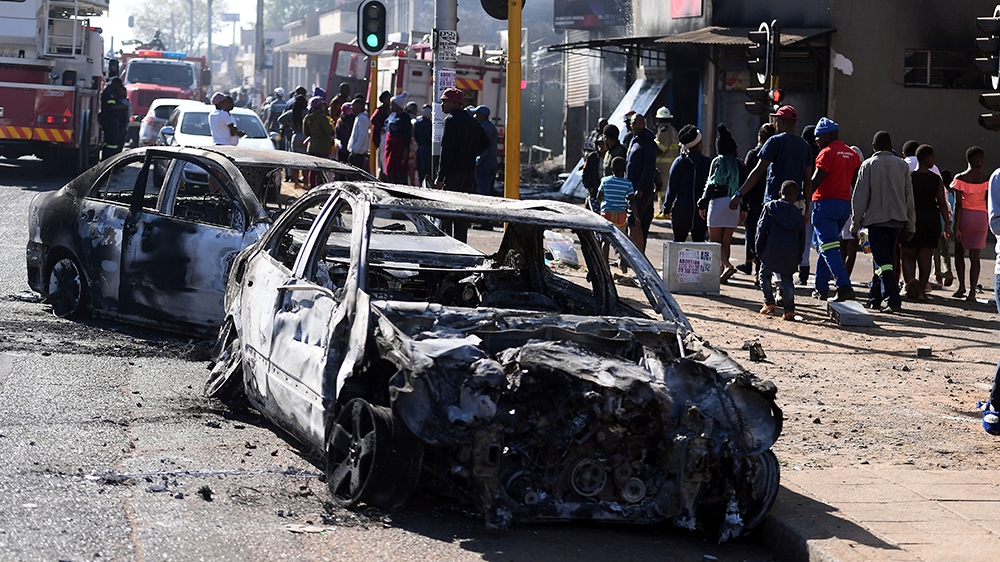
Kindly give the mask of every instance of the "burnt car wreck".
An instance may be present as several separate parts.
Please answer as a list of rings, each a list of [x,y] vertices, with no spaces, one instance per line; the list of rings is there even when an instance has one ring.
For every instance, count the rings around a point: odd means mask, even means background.
[[[287,207],[279,196],[282,169],[288,167],[319,171],[329,181],[349,179],[363,180],[372,178],[361,170],[333,161],[295,153],[228,147],[183,148],[177,147],[151,147],[126,151],[89,169],[56,192],[42,193],[33,198],[29,212],[29,239],[26,256],[29,287],[46,297],[58,316],[70,316],[87,310],[161,328],[214,334],[222,322],[224,295],[229,268],[239,251],[257,240],[271,224],[271,218]]]
[[[711,530],[725,541],[759,525],[777,494],[780,468],[770,448],[781,432],[781,413],[774,401],[775,389],[699,339],[647,260],[616,227],[591,212],[560,202],[514,201],[379,184],[338,183],[313,190],[294,205],[259,242],[237,256],[227,293],[226,316],[206,394],[229,401],[245,400],[326,459],[327,484],[339,504],[399,507],[418,483],[475,502],[493,529],[527,521],[585,519],[642,523],[669,521],[683,528]],[[442,234],[433,219],[507,222],[507,230],[485,253]],[[636,274],[645,304],[619,294],[597,238],[606,238]],[[544,231],[570,232],[586,266],[579,270],[546,265]]]

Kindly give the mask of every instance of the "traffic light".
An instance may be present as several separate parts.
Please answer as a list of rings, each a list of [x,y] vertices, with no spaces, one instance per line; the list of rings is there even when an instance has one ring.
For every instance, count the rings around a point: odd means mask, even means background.
[[[387,43],[386,8],[382,0],[365,0],[358,6],[358,45],[363,53],[374,56],[380,54],[385,48]]]
[[[761,24],[757,31],[749,31],[748,36],[752,44],[749,48],[749,59],[748,66],[752,71],[756,72],[758,82],[764,86],[769,86],[771,71],[771,33],[767,22]]]
[[[745,101],[745,109],[752,114],[763,116],[767,115],[771,112],[770,97],[770,92],[767,88],[759,87],[754,88],[747,88],[746,92],[752,101]]]
[[[979,115],[978,122],[982,127],[992,131],[1000,131],[1000,99],[1000,93],[995,92],[1000,84],[1000,4],[994,10],[993,17],[983,17],[977,18],[977,28],[988,35],[976,39],[977,48],[986,56],[974,59],[978,70],[989,76],[994,91],[981,94],[979,98],[979,103],[992,112]]]
[[[783,91],[780,89],[774,88],[776,89],[771,89],[768,93],[768,97],[772,107],[772,111],[776,111],[783,103]]]

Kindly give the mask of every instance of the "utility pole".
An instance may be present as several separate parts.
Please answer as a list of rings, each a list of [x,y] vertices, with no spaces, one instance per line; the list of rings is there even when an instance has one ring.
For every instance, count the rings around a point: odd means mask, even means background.
[[[212,27],[213,21],[212,4],[212,0],[207,0],[207,53],[206,62],[208,70],[211,71],[212,67]]]
[[[521,33],[523,0],[508,0],[508,46],[506,76],[506,118],[504,148],[504,197],[511,199],[520,199],[519,174],[520,156],[521,120]]]
[[[432,179],[436,174],[441,154],[441,141],[443,134],[445,115],[442,110],[440,99],[445,90],[455,86],[456,80],[457,44],[458,39],[457,30],[457,0],[436,0],[435,26],[432,35],[434,79],[433,120],[432,131]]]
[[[262,88],[264,55],[264,34],[263,23],[264,5],[263,0],[257,0],[255,46],[254,52],[255,52],[254,78],[253,89],[255,96],[258,95]],[[253,99],[255,103],[260,100]]]

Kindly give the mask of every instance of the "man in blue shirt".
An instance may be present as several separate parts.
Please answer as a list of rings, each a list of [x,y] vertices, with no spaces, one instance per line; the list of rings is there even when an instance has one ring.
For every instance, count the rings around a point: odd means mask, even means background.
[[[811,180],[814,164],[811,147],[806,141],[796,134],[797,112],[792,105],[781,106],[771,117],[775,117],[775,126],[777,133],[766,141],[759,154],[759,161],[730,203],[731,210],[738,208],[742,196],[757,184],[766,173],[764,203],[779,199],[781,186],[785,180],[796,181],[802,188],[796,202],[804,210],[803,192],[811,192]]]

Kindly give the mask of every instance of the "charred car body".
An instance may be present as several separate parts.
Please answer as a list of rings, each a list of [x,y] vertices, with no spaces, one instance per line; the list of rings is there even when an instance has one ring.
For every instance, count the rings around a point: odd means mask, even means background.
[[[238,256],[228,283],[227,312],[206,394],[228,401],[248,400],[257,410],[326,458],[327,483],[335,500],[342,505],[400,506],[420,478],[428,485],[476,501],[492,528],[530,520],[591,519],[648,523],[669,520],[684,528],[714,527],[722,540],[760,523],[778,491],[779,466],[770,448],[781,431],[781,414],[774,402],[775,390],[699,340],[651,265],[618,229],[594,213],[560,202],[515,201],[380,184],[343,183],[316,188],[290,208],[261,240]],[[619,295],[596,236],[607,238],[635,271],[648,304],[662,318],[648,318],[640,304]],[[485,253],[443,234],[434,221],[508,222],[506,232]],[[571,234],[587,266],[579,271],[545,264],[544,232],[550,228]]]
[[[353,167],[301,154],[226,147],[191,148],[153,147],[128,151],[108,159],[79,176],[58,191],[38,194],[30,205],[27,268],[29,286],[49,299],[55,313],[65,317],[86,309],[164,328],[182,328],[212,333],[221,325],[226,280],[231,263],[239,251],[259,239],[271,223],[270,216],[283,210],[277,196],[283,167],[321,170],[329,180],[371,178]]]

